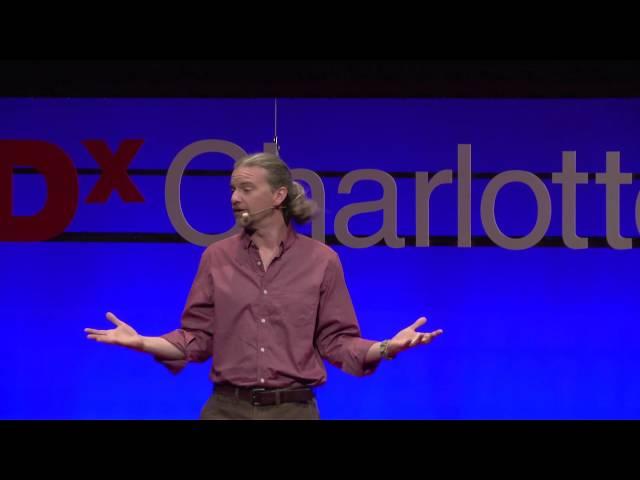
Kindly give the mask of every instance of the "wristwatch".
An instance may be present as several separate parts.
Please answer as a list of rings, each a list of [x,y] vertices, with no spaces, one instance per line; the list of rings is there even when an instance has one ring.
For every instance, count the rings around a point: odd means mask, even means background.
[[[388,348],[390,340],[385,340],[380,343],[380,353],[382,358],[388,360],[392,360],[393,358],[394,357],[388,355]]]

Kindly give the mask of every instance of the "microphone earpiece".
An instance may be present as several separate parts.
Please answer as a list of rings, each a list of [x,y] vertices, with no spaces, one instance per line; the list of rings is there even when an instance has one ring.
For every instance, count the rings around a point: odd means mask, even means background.
[[[284,209],[284,206],[280,205],[281,206],[274,206],[263,209],[258,211],[254,213],[250,213],[246,211],[242,213],[239,220],[241,225],[245,227],[249,225],[251,221],[251,218],[265,211],[273,209]],[[301,192],[291,201],[294,201],[303,196],[303,192]]]
[[[254,213],[244,212],[241,215],[240,221],[241,225],[245,227],[249,225],[252,217],[253,217],[259,214],[268,210],[275,209],[279,209],[282,207],[278,206],[273,206],[258,211]]]

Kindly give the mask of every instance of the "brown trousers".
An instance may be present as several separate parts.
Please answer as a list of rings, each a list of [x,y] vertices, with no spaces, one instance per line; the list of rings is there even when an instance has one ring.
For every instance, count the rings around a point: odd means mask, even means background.
[[[260,406],[255,406],[245,400],[241,400],[231,396],[213,393],[202,408],[200,416],[200,420],[320,420],[316,398],[305,402],[297,402],[283,403],[278,405]]]

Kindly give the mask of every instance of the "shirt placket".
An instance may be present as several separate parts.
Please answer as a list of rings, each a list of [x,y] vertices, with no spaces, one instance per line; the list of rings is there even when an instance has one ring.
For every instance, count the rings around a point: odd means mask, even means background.
[[[250,255],[252,266],[257,275],[261,298],[258,302],[256,310],[257,316],[257,346],[257,361],[256,380],[259,385],[264,385],[267,380],[267,339],[268,317],[270,301],[269,300],[269,285],[267,272],[265,272],[258,250],[253,244],[250,250]]]

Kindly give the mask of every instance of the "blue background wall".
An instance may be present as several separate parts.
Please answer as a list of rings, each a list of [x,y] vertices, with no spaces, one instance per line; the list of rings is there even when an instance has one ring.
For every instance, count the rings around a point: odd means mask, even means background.
[[[355,249],[336,244],[365,338],[385,339],[425,314],[430,329],[443,328],[446,333],[431,345],[409,351],[366,378],[353,378],[329,366],[329,382],[317,392],[324,419],[367,419],[640,418],[640,388],[636,372],[640,364],[637,287],[638,249],[619,251],[607,247],[573,250],[561,246],[512,251],[496,247],[460,248],[453,246]],[[0,373],[0,419],[195,419],[211,390],[207,364],[193,364],[176,377],[142,354],[85,340],[84,327],[109,328],[104,313],[110,310],[148,336],[175,329],[203,248],[186,243],[0,242],[0,318],[4,324]],[[604,172],[606,151],[621,151],[621,171],[638,173],[640,100],[280,99],[278,131],[282,158],[293,168],[346,172],[364,167],[396,172],[457,170],[457,144],[472,144],[472,171],[497,173],[515,168],[536,172],[560,172],[563,150],[576,150],[578,172]],[[114,151],[125,138],[145,140],[129,168],[167,169],[178,151],[201,139],[226,139],[253,153],[273,137],[273,99],[100,99],[0,99],[0,139],[38,139],[58,144],[79,168],[99,168],[81,142],[88,139],[104,139]],[[163,176],[132,176],[146,202],[126,203],[114,193],[104,205],[84,203],[99,176],[80,175],[80,206],[66,232],[175,232],[166,214]],[[185,177],[182,186],[183,209],[191,224],[204,232],[223,232],[232,226],[227,177]],[[527,234],[535,220],[535,198],[525,186],[513,184],[502,189],[495,211],[501,230],[512,236]],[[581,236],[605,237],[605,187],[592,181],[578,188],[577,232]],[[431,236],[457,236],[456,183],[436,189],[431,200]],[[357,185],[350,195],[338,194],[339,177],[325,177],[327,234],[333,234],[333,220],[339,208],[350,203],[380,198],[382,188],[369,182]],[[45,181],[37,175],[14,175],[14,214],[35,215],[46,199]],[[412,178],[398,178],[398,234],[415,236],[415,186]],[[621,187],[621,233],[638,238],[634,217],[638,181]],[[488,179],[472,181],[472,234],[485,236],[480,217],[480,198]],[[561,236],[561,187],[545,180],[554,206],[548,236]],[[231,169],[232,159],[220,154],[205,154],[193,161],[188,169]],[[381,228],[381,213],[356,217],[349,225],[353,233],[370,234]]]

